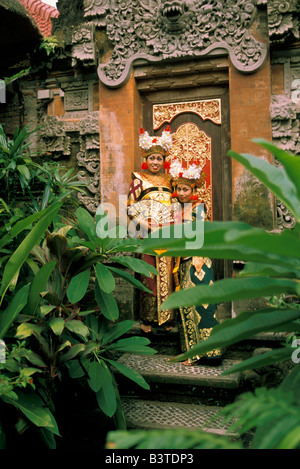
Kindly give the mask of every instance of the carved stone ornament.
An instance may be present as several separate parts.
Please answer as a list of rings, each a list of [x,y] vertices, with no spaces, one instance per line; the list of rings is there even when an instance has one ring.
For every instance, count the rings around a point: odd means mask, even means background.
[[[44,125],[41,134],[41,142],[43,146],[43,151],[52,155],[55,159],[71,157],[71,139],[79,142],[80,149],[76,156],[78,168],[77,176],[79,180],[85,182],[85,193],[78,192],[77,196],[80,201],[90,212],[94,214],[100,202],[100,161],[99,120],[99,116],[98,112],[90,112],[84,118],[71,120],[48,115],[44,120]]]
[[[267,53],[267,45],[259,42],[250,34],[249,29],[254,19],[256,11],[256,0],[229,0],[225,2],[218,0],[187,0],[183,1],[171,0],[84,0],[84,16],[98,25],[106,25],[106,33],[113,46],[113,51],[108,63],[99,65],[98,72],[100,79],[107,87],[119,87],[128,79],[133,61],[144,61],[157,62],[169,59],[177,59],[197,57],[220,51],[227,51],[234,66],[240,71],[246,73],[254,72],[264,63]]]
[[[270,41],[274,43],[277,42],[285,42],[286,39],[290,38],[294,38],[299,39],[299,24],[300,0],[268,0],[267,4],[268,20]]]

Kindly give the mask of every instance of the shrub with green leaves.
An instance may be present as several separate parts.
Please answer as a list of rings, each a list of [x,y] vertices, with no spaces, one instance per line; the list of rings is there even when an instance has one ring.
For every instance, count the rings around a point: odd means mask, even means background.
[[[197,240],[171,237],[168,241],[162,232],[160,239],[145,239],[140,248],[141,252],[152,254],[161,247],[167,249],[168,256],[207,256],[211,258],[245,261],[245,267],[238,277],[220,280],[209,286],[197,286],[190,289],[173,293],[162,306],[163,309],[208,303],[219,303],[244,299],[285,295],[291,299],[280,304],[270,305],[260,310],[246,311],[233,318],[226,320],[214,328],[209,339],[198,343],[193,349],[173,359],[179,362],[195,355],[201,355],[216,348],[229,346],[263,332],[288,332],[295,338],[300,331],[300,310],[299,306],[300,288],[300,158],[290,154],[263,140],[254,140],[260,145],[271,152],[277,159],[281,166],[272,165],[263,159],[247,154],[240,154],[230,151],[229,155],[242,164],[282,201],[296,219],[294,229],[277,232],[268,232],[261,228],[256,228],[241,222],[204,222],[204,246],[197,246]],[[253,446],[261,448],[299,448],[300,444],[298,435],[300,419],[299,392],[300,364],[292,362],[295,341],[287,341],[282,347],[251,358],[231,368],[226,374],[267,366],[288,360],[292,367],[291,373],[276,391],[267,390],[243,397],[228,409],[229,418],[238,417],[236,425],[242,432],[251,429],[256,431]],[[189,241],[189,249],[184,248]]]
[[[114,372],[122,374],[145,389],[150,389],[141,374],[117,362],[118,354],[128,352],[143,354],[154,354],[154,350],[149,347],[150,341],[143,337],[122,337],[133,325],[133,321],[117,322],[119,315],[118,305],[114,297],[115,276],[119,276],[141,289],[148,290],[125,267],[149,276],[151,267],[141,260],[116,254],[133,247],[138,241],[128,240],[122,237],[102,239],[98,237],[96,221],[84,208],[77,208],[73,225],[65,226],[57,216],[62,204],[56,204],[52,210],[46,209],[45,214],[35,227],[5,265],[1,290],[3,301],[7,301],[5,294],[22,264],[30,257],[33,275],[22,286],[17,283],[6,309],[0,313],[0,338],[9,339],[9,345],[14,344],[14,340],[22,341],[24,353],[21,360],[13,358],[2,364],[0,382],[15,384],[2,398],[4,402],[17,408],[26,419],[41,429],[41,433],[49,448],[55,448],[59,431],[53,411],[56,383],[66,375],[84,382],[93,393],[98,406],[105,415],[114,419],[118,428],[125,428],[126,424]],[[35,215],[18,224],[3,241],[3,245],[34,219]],[[30,381],[25,389],[19,389],[19,382],[12,380],[14,373],[27,376],[30,371]],[[42,242],[38,243],[52,220],[54,229],[48,232]],[[115,267],[118,262],[121,268]]]

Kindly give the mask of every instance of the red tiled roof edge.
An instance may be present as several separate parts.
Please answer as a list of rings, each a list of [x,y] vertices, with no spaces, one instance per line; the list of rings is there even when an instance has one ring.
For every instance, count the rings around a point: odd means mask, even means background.
[[[55,18],[59,15],[59,11],[55,8],[47,4],[40,0],[18,0],[23,4],[34,20],[38,26],[39,29],[43,35],[47,37],[51,35],[52,25],[51,18]]]

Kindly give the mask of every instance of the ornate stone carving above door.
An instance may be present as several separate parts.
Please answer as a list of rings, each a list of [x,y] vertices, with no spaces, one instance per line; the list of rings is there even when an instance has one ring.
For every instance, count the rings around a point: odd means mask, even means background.
[[[133,0],[129,2],[122,0],[84,0],[85,14],[89,17],[97,17],[97,21],[102,23],[106,14],[106,31],[109,39],[113,45],[113,52],[109,62],[100,65],[98,71],[101,81],[106,85],[112,87],[121,86],[128,77],[133,62],[139,60],[154,62],[171,59],[198,57],[220,50],[227,51],[234,66],[242,72],[250,73],[256,70],[265,62],[267,51],[266,45],[256,40],[249,31],[254,19],[256,10],[256,0],[240,0],[224,2],[217,0],[187,0],[183,1],[171,0]]]

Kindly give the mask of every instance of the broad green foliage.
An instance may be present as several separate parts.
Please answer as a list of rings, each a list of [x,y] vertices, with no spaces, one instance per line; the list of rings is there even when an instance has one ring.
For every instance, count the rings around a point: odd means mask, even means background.
[[[270,189],[279,197],[285,197],[284,202],[298,221],[293,230],[287,230],[280,233],[269,233],[260,228],[255,228],[240,222],[205,222],[204,245],[200,246],[184,238],[155,240],[150,238],[144,241],[141,247],[142,252],[154,253],[154,249],[165,246],[169,256],[194,255],[207,256],[214,258],[246,261],[246,265],[239,277],[220,280],[209,286],[199,286],[172,294],[163,305],[163,309],[181,306],[214,302],[219,303],[233,300],[285,294],[290,294],[297,300],[300,296],[300,214],[299,210],[300,190],[300,158],[288,154],[266,142],[260,141],[261,145],[272,151],[284,167],[277,167],[259,158],[249,155],[238,155],[232,151],[228,154],[243,164]],[[198,345],[191,351],[178,358],[185,358],[196,353],[200,355],[213,348],[219,347],[221,343],[226,346],[264,331],[284,331],[297,332],[299,328],[300,311],[292,305],[286,304],[279,309],[270,307],[260,311],[246,312],[215,327],[210,339]],[[185,249],[186,241],[189,241],[190,249]]]
[[[11,342],[11,337],[9,333],[12,329],[15,321],[19,315],[24,309],[28,301],[30,289],[29,284],[14,286],[12,294],[9,289],[13,280],[30,254],[32,247],[41,240],[46,230],[51,223],[61,207],[61,204],[54,204],[42,212],[23,220],[12,227],[10,232],[1,237],[0,244],[2,249],[16,236],[32,225],[32,230],[23,240],[19,247],[6,262],[1,282],[0,323],[0,339]],[[32,375],[41,371],[35,365],[44,365],[32,351],[26,349],[23,343],[22,350],[15,353],[16,347],[13,342],[6,350],[7,360],[0,364],[0,396],[5,403],[14,405],[30,420],[35,424],[49,429],[57,435],[57,427],[50,410],[45,408],[44,404],[33,390]],[[5,438],[3,428],[1,424],[1,431],[2,435],[0,443],[5,448]],[[27,365],[23,364],[27,360]],[[25,388],[22,392],[20,388]]]
[[[262,159],[251,155],[236,153],[230,150],[229,155],[241,163],[283,202],[295,218],[296,222],[294,229],[273,233],[238,222],[205,222],[204,246],[197,246],[197,240],[171,237],[169,241],[162,235],[160,239],[145,239],[139,251],[154,254],[154,249],[165,248],[168,256],[207,256],[213,258],[246,261],[245,267],[238,277],[218,281],[209,286],[199,286],[172,294],[163,305],[162,309],[188,305],[207,303],[218,303],[242,299],[286,295],[288,301],[256,311],[246,311],[235,318],[226,320],[214,328],[209,339],[198,344],[190,351],[175,358],[174,361],[180,361],[196,354],[200,355],[219,347],[225,347],[251,337],[261,332],[290,332],[292,338],[279,349],[254,357],[232,368],[226,373],[231,373],[266,366],[283,361],[289,361],[294,368],[291,374],[282,384],[279,389],[259,391],[253,395],[248,394],[227,409],[229,419],[233,416],[237,417],[236,427],[242,432],[251,429],[256,429],[253,448],[300,448],[300,443],[298,435],[300,422],[299,389],[300,370],[297,362],[292,363],[295,341],[300,329],[300,158],[289,154],[270,143],[262,140],[255,141],[273,154],[282,166],[273,165]],[[189,249],[184,248],[189,241]]]
[[[16,180],[20,183],[20,188],[24,191],[29,185],[32,178],[35,167],[35,164],[26,150],[29,144],[28,139],[31,134],[27,128],[16,131],[12,139],[7,139],[2,126],[0,126],[0,165],[1,171],[0,175],[1,185],[1,196],[6,202],[10,203],[12,195],[14,184]]]
[[[85,184],[72,175],[72,170],[63,172],[57,165],[47,162],[39,166],[29,153],[29,138],[32,133],[26,128],[16,132],[13,138],[9,141],[0,127],[0,175],[2,191],[0,202],[0,336],[2,350],[5,343],[5,359],[0,359],[0,406],[13,406],[21,413],[15,429],[22,434],[30,422],[38,427],[43,439],[50,448],[56,448],[56,438],[60,436],[55,417],[55,394],[57,390],[57,383],[67,377],[76,379],[89,388],[103,413],[114,419],[118,429],[126,427],[114,373],[120,373],[144,388],[149,389],[148,385],[138,373],[116,362],[116,353],[127,352],[151,354],[156,352],[149,347],[149,340],[141,337],[122,338],[132,327],[133,321],[118,322],[119,310],[114,295],[116,277],[121,277],[137,288],[148,291],[144,285],[135,278],[134,271],[141,272],[148,276],[157,270],[149,270],[145,262],[119,254],[128,251],[134,251],[138,240],[128,240],[120,233],[114,236],[103,236],[97,222],[102,221],[103,227],[107,224],[105,212],[99,212],[95,220],[84,208],[78,208],[74,216],[74,211],[79,204],[73,194],[84,189]],[[13,185],[14,181],[32,203],[22,203],[16,200]],[[0,418],[0,447],[5,448],[5,422]],[[38,196],[32,190],[38,180],[42,191]]]
[[[134,430],[127,432],[121,431],[109,432],[107,436],[107,448],[112,450],[115,449],[135,449],[139,450],[148,449],[166,449],[171,450],[182,449],[186,450],[191,449],[242,449],[241,444],[237,442],[230,442],[219,436],[204,433],[196,430],[192,431],[185,429],[172,429],[168,430]],[[168,462],[175,464],[190,464],[194,462],[191,456],[187,453],[179,454],[175,452],[161,453],[164,455],[168,454],[170,458]],[[166,457],[163,461],[158,454],[156,463],[166,462]],[[174,456],[172,460],[172,453]]]
[[[76,200],[73,196],[74,192],[83,191],[86,183],[77,180],[77,176],[72,174],[75,170],[72,168],[67,170],[56,163],[46,161],[45,158],[39,161],[39,154],[33,154],[30,150],[31,140],[38,130],[29,131],[27,126],[22,129],[17,129],[11,139],[6,136],[2,126],[0,124],[0,201],[2,205],[0,221],[6,224],[12,215],[16,217],[23,218],[31,213],[45,209],[52,202],[68,198],[72,198],[72,203]],[[23,196],[30,200],[30,204],[26,203],[20,198]],[[40,194],[36,195],[39,189]]]
[[[119,317],[118,305],[114,297],[115,276],[120,276],[141,290],[148,290],[131,273],[123,270],[124,265],[150,275],[147,264],[135,258],[128,260],[126,256],[115,256],[118,252],[131,245],[132,241],[121,238],[105,240],[98,238],[96,231],[96,221],[84,208],[77,208],[73,224],[66,226],[56,217],[53,232],[48,232],[44,240],[38,244],[47,227],[57,214],[61,203],[44,210],[43,215],[5,265],[1,289],[3,298],[14,276],[30,254],[34,274],[28,283],[16,289],[7,307],[0,315],[0,337],[14,337],[23,343],[24,354],[21,360],[13,358],[8,345],[9,360],[0,365],[7,385],[7,393],[2,393],[2,400],[18,408],[32,423],[42,428],[44,439],[50,447],[55,447],[54,435],[60,435],[49,405],[44,408],[42,397],[50,402],[57,377],[68,373],[70,377],[85,381],[93,392],[100,408],[107,416],[114,418],[120,428],[126,427],[120,399],[114,373],[119,372],[145,389],[150,388],[140,374],[117,362],[115,358],[115,352],[131,352],[143,354],[156,353],[149,347],[150,341],[142,337],[121,338],[133,325],[133,321],[116,322]],[[13,373],[20,375],[30,371],[30,380],[22,393],[13,383]],[[28,225],[20,221],[18,227],[13,227],[11,231],[16,234]],[[110,267],[110,258],[115,266]],[[116,266],[120,258],[120,268]],[[34,219],[29,216],[28,223]]]

